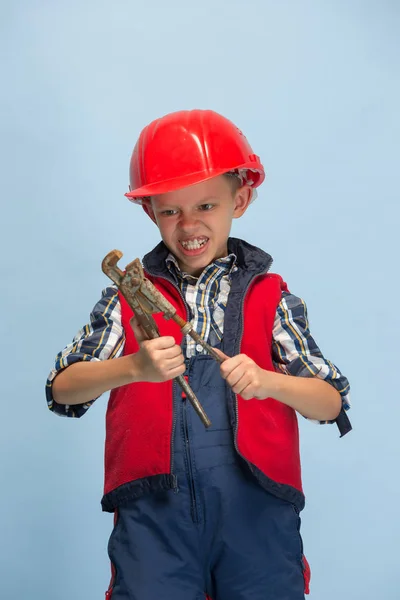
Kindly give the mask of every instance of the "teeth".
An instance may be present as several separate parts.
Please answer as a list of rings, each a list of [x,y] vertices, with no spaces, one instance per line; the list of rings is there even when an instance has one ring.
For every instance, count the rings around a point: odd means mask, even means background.
[[[199,240],[197,239],[193,239],[195,240],[185,241],[181,241],[182,246],[186,249],[192,250],[193,249],[198,249],[202,247],[208,240],[207,239],[203,239]]]

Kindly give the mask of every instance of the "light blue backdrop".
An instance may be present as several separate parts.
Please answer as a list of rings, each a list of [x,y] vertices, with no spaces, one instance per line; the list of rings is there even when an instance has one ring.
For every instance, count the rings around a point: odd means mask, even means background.
[[[302,450],[307,507],[303,514],[303,541],[313,572],[311,600],[399,600],[399,392],[398,240],[400,4],[393,0],[314,1],[226,0],[133,2],[4,0],[1,4],[1,282],[1,443],[0,596],[6,599],[101,600],[110,578],[106,547],[112,519],[101,511],[105,396],[80,420],[59,419],[47,411],[43,387],[55,355],[85,322],[107,281],[99,266],[108,250],[121,248],[127,261],[144,254],[158,242],[157,229],[140,209],[124,199],[130,153],[142,127],[161,114],[184,108],[213,108],[233,120],[244,132],[267,168],[267,179],[256,202],[231,232],[263,247],[275,257],[275,270],[284,276],[293,292],[307,300],[312,331],[325,354],[350,377],[353,394],[353,432],[340,441],[336,428],[301,422]]]

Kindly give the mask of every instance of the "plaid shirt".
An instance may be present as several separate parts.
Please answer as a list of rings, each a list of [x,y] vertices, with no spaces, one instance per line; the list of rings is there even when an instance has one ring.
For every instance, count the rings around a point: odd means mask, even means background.
[[[346,411],[350,408],[348,380],[340,372],[336,366],[324,358],[309,330],[306,305],[303,300],[287,292],[282,292],[282,297],[277,309],[273,330],[272,356],[276,370],[294,376],[316,376],[328,382],[341,394],[343,407]],[[46,385],[46,395],[49,409],[62,416],[81,417],[96,399],[81,405],[60,405],[55,402],[52,395],[52,383],[59,371],[78,361],[102,360],[119,357],[123,354],[125,337],[121,321],[121,309],[117,289],[112,285],[103,290],[102,297],[95,306],[90,316],[90,323],[86,325],[77,333],[72,342],[57,355],[54,367],[49,375]],[[204,269],[199,278],[181,272],[175,257],[170,253],[166,260],[168,268],[179,287],[189,308],[191,322],[195,330],[212,345],[216,345],[222,340],[225,310],[230,289],[230,276],[237,268],[235,264],[236,257],[233,253],[227,257],[218,259]],[[186,356],[189,357],[206,352],[201,346],[196,344],[190,336],[186,336]],[[318,423],[332,423],[336,421],[312,421]]]

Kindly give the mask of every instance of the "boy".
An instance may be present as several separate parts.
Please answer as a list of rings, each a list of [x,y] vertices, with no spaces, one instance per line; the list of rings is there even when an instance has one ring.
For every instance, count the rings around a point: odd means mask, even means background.
[[[200,600],[207,595],[214,600],[301,600],[308,591],[309,569],[303,554],[299,514],[303,507],[296,411],[317,422],[337,422],[342,435],[352,429],[347,418],[349,383],[336,367],[324,358],[309,332],[305,304],[289,292],[281,277],[268,273],[272,260],[264,251],[229,235],[233,219],[243,215],[264,178],[264,168],[241,132],[229,120],[211,111],[196,110],[173,113],[151,123],[141,133],[131,158],[129,199],[141,205],[160,230],[162,242],[143,259],[146,276],[211,345],[228,358],[220,365],[189,338],[183,339],[177,324],[155,316],[162,337],[148,340],[126,302],[113,286],[108,287],[91,314],[91,321],[59,355],[46,387],[49,408],[59,414],[81,417],[97,397],[111,389],[106,419],[105,488],[102,509],[115,513],[115,525],[108,544],[113,576],[106,597],[113,600]],[[172,378],[184,374],[212,421],[212,427],[206,429]]]

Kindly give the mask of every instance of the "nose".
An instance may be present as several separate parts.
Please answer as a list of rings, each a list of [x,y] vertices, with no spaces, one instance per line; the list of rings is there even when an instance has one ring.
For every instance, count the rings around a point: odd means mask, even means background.
[[[195,216],[188,214],[186,214],[186,215],[182,213],[180,218],[179,223],[180,228],[184,231],[191,231],[195,230],[198,225],[198,220]]]

